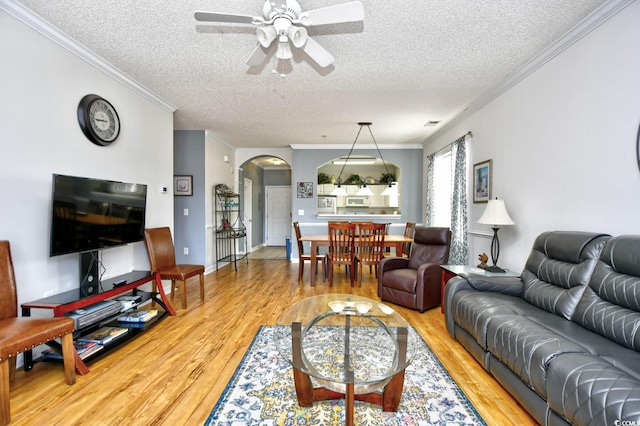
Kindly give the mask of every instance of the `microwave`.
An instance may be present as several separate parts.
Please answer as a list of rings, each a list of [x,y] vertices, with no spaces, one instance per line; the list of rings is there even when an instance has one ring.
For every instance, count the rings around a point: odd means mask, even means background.
[[[346,206],[349,207],[369,207],[370,203],[370,200],[368,196],[347,196],[346,199]]]

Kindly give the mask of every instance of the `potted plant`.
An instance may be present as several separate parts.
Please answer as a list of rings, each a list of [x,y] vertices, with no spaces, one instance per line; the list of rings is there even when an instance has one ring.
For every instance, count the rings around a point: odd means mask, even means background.
[[[361,176],[360,176],[356,174],[352,174],[345,180],[345,184],[361,185],[365,182],[364,181]]]
[[[326,184],[331,183],[330,176],[324,173],[320,172],[318,174],[318,184]]]
[[[382,173],[380,180],[380,183],[384,183],[389,184],[396,181],[396,179],[395,174],[389,173]]]

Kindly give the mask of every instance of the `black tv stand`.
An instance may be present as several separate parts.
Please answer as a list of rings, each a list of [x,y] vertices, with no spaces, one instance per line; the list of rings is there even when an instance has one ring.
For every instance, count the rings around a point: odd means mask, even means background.
[[[31,309],[51,309],[55,317],[60,317],[66,314],[121,295],[130,291],[133,295],[142,295],[143,302],[150,300],[161,306],[165,311],[158,315],[158,320],[167,314],[172,316],[176,315],[175,311],[167,298],[162,286],[160,275],[146,271],[133,271],[126,274],[108,279],[102,282],[98,293],[84,297],[79,295],[76,289],[27,303],[21,305],[23,318],[31,316]],[[134,328],[128,334],[127,338],[118,339],[113,344],[105,345],[105,349],[98,353],[96,357],[101,355],[141,333],[146,329]],[[75,358],[77,374],[83,375],[89,372],[84,360],[76,353]],[[24,368],[27,372],[33,368],[33,359],[31,350],[24,351]],[[94,324],[82,329],[74,331],[74,339],[94,330],[100,324]],[[137,289],[146,283],[153,283],[157,291],[148,292]],[[99,323],[104,324],[111,320],[115,320],[119,313]],[[127,282],[118,286],[113,284],[123,280]],[[154,319],[153,324],[158,322]]]

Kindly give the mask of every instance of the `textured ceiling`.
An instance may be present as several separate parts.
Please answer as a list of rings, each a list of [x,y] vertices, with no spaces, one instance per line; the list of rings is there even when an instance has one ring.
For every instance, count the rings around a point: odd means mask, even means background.
[[[124,2],[120,0],[21,0],[22,4],[177,108],[174,115],[175,129],[206,129],[235,147],[284,147],[293,144],[340,144],[353,142],[360,121],[370,121],[378,144],[413,144],[420,143],[500,83],[603,4],[604,0],[431,0],[364,0],[365,22],[311,27],[308,34],[335,57],[335,63],[326,69],[319,68],[304,53],[294,50],[294,59],[286,63],[276,63],[275,55],[260,68],[251,68],[244,64],[257,44],[254,27],[248,26],[197,23],[193,16],[194,11],[212,11],[261,16],[263,2],[259,0],[153,0]],[[303,11],[342,3],[348,0],[299,0]],[[441,121],[439,126],[423,127],[428,120]]]

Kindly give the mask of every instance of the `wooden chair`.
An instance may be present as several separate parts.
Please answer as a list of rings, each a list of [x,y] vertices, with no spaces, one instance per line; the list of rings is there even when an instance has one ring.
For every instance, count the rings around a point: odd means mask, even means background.
[[[361,287],[363,274],[362,269],[363,265],[369,265],[370,269],[373,266],[376,278],[378,277],[378,266],[382,258],[384,258],[384,241],[386,230],[386,224],[372,224],[360,224],[358,236],[358,247],[355,261],[358,266],[358,287]]]
[[[354,286],[355,264],[355,225],[347,223],[331,223],[328,225],[329,237],[329,252],[327,258],[328,273],[331,287],[333,283],[333,270],[335,265],[345,265],[350,276],[351,286]]]
[[[10,410],[10,384],[15,381],[16,369],[16,356],[20,353],[59,338],[61,339],[66,383],[70,385],[75,383],[75,351],[73,343],[73,333],[75,325],[73,319],[67,317],[43,318],[18,317],[17,291],[10,250],[9,241],[0,241],[0,426],[6,425],[11,421]]]
[[[405,228],[404,235],[405,237],[414,238],[415,230],[415,223],[409,222],[407,222]],[[412,242],[405,242],[404,244],[403,242],[402,256],[405,257],[409,257],[410,252],[411,248]]]
[[[370,225],[374,223],[371,221],[351,221],[352,224],[356,225],[356,231],[355,229],[356,235],[359,234],[360,229],[360,225]]]
[[[167,227],[151,228],[145,229],[145,242],[152,271],[160,274],[161,279],[167,280],[171,280],[171,298],[174,299],[175,289],[175,282],[179,280],[182,302],[182,308],[187,309],[186,281],[190,278],[198,275],[200,284],[200,298],[204,301],[204,266],[185,264],[177,265],[175,259],[175,252],[170,229]],[[156,285],[154,280],[153,287],[153,291],[156,292]]]
[[[402,246],[402,254],[398,253],[394,254],[391,252],[391,248],[387,247],[384,255],[388,257],[396,257],[394,256],[403,257],[409,257],[410,252],[411,248],[412,242],[405,242]],[[415,223],[407,222],[405,226],[404,235],[405,236],[413,239],[415,231]]]
[[[299,226],[299,222],[295,221],[293,224],[296,236],[297,244],[298,248],[299,266],[298,281],[302,281],[304,270],[304,262],[311,262],[311,254],[304,254],[304,246],[301,240],[301,234]],[[323,261],[324,258],[320,256],[316,256],[316,261],[317,263]],[[318,269],[316,264],[316,274]]]

